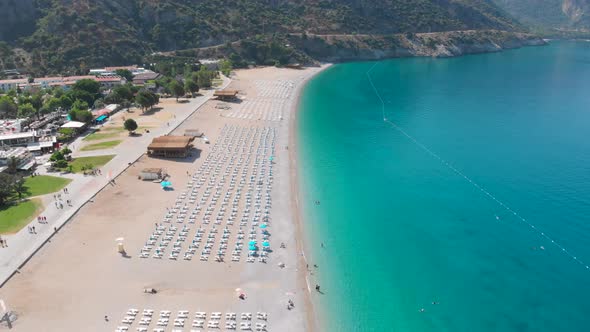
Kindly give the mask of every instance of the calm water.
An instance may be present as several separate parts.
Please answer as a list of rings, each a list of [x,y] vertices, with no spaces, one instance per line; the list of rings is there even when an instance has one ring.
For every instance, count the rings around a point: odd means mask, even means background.
[[[302,97],[299,122],[300,177],[306,228],[311,238],[311,261],[319,265],[315,276],[326,294],[316,297],[327,331],[590,331],[590,271],[569,256],[391,126],[382,121],[381,105],[365,74],[375,63],[352,63],[332,67],[309,83]],[[549,46],[449,59],[401,59],[379,62],[370,75],[385,103],[387,117],[544,232],[586,264],[590,262],[590,43],[557,42]]]

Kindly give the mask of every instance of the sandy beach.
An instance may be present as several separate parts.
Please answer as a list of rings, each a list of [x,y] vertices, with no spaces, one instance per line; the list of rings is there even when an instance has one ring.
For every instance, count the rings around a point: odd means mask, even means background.
[[[277,331],[312,331],[316,325],[311,310],[299,217],[296,212],[292,141],[294,115],[301,86],[321,68],[298,70],[271,68],[237,70],[228,89],[238,90],[239,101],[229,102],[210,100],[178,127],[171,135],[182,135],[186,129],[199,129],[209,140],[197,139],[192,155],[184,159],[162,159],[143,156],[80,210],[0,291],[0,297],[18,317],[13,326],[16,331],[194,331],[243,329]],[[137,179],[144,168],[163,168],[169,175],[173,190],[162,190],[160,184]],[[127,257],[116,252],[118,242],[124,243]],[[144,293],[145,288],[158,290],[156,294]],[[174,116],[165,112],[159,122]],[[288,300],[294,301],[294,308],[287,310]],[[255,251],[247,247],[254,240]]]

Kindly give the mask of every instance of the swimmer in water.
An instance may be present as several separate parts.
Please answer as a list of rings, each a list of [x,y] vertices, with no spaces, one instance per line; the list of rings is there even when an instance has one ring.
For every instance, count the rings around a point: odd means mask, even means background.
[[[426,309],[422,308],[418,311],[422,313],[426,311],[424,310]]]

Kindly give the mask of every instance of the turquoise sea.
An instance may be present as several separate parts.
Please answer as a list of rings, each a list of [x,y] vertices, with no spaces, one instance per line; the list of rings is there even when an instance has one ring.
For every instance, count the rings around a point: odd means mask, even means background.
[[[522,331],[590,331],[590,271],[585,265],[590,265],[590,42],[554,42],[547,46],[447,59],[414,58],[335,65],[311,80],[302,93],[298,119],[299,177],[305,229],[308,234],[310,264],[318,264],[312,277],[325,294],[313,296],[324,331]],[[519,215],[513,214],[419,145],[423,145]],[[415,140],[383,121],[382,105],[366,74],[373,66],[370,76],[385,105],[385,116]]]

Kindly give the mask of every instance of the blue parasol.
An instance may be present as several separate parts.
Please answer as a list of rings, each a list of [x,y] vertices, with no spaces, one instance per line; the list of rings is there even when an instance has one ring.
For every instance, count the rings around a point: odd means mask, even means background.
[[[264,241],[263,244],[264,247],[269,247],[270,245],[270,243],[268,241]]]
[[[268,227],[266,223],[265,225],[264,223],[259,226],[261,227],[259,228],[264,229]]]
[[[256,246],[251,245],[249,248],[249,250],[254,251],[258,250]]]

